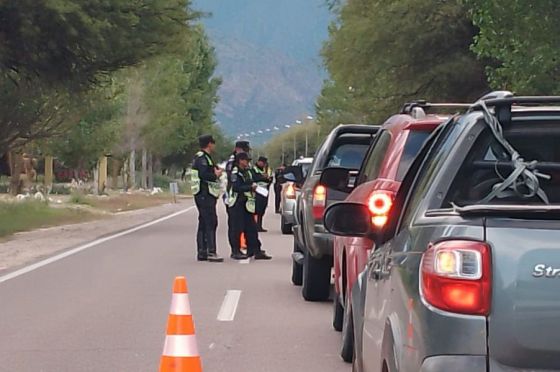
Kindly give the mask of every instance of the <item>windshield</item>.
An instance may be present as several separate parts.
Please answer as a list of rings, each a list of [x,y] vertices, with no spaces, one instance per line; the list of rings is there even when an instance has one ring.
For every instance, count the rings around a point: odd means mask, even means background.
[[[339,167],[351,169],[359,169],[361,165],[366,152],[367,152],[369,145],[367,144],[344,144],[337,147],[331,154],[328,159],[327,167]]]

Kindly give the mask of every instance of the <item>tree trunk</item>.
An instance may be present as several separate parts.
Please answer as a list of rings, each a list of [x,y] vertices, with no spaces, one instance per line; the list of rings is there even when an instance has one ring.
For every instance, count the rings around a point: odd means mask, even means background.
[[[10,161],[11,176],[10,179],[10,191],[11,195],[15,196],[21,193],[21,189],[22,185],[21,180],[21,176],[23,168],[23,158],[21,153],[11,152],[9,157]]]
[[[142,166],[142,175],[141,186],[144,190],[148,188],[147,182],[148,174],[147,164],[148,160],[148,154],[146,148],[142,148],[142,156],[141,160]]]
[[[123,189],[126,191],[128,191],[129,187],[129,178],[130,180],[129,173],[129,163],[128,159],[125,159],[123,162],[123,170],[122,174],[123,180]]]
[[[118,189],[118,180],[121,167],[121,161],[113,157],[111,159],[111,188],[114,190]]]
[[[148,155],[148,187],[149,189],[153,189],[154,185],[154,179],[153,174],[154,176],[153,169],[153,156],[151,152],[149,152]]]
[[[98,194],[102,194],[104,193],[107,186],[107,173],[108,159],[105,155],[101,156],[98,162]]]
[[[54,169],[53,168],[53,157],[51,156],[46,156],[45,159],[45,173],[44,184],[46,189],[50,194],[50,190],[52,190],[54,176],[53,173]]]
[[[133,190],[136,186],[136,152],[133,148],[130,153],[129,165],[130,177],[130,186]]]

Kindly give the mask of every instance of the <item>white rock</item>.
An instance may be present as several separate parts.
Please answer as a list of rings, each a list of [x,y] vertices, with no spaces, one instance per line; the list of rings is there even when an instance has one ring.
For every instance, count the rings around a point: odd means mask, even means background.
[[[35,200],[44,201],[45,201],[45,197],[41,192],[37,192],[36,194],[35,192],[34,198]]]

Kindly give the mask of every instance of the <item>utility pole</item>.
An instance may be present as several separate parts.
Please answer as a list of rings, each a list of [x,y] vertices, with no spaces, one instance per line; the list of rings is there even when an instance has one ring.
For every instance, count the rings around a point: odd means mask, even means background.
[[[296,143],[296,135],[294,131],[293,149],[293,160],[295,161],[297,156]]]
[[[285,144],[283,140],[282,145],[282,164],[285,164]]]

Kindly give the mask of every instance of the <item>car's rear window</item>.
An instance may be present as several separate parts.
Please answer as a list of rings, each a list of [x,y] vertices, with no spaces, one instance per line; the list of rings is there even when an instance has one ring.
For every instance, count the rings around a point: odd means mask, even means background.
[[[398,168],[396,177],[397,181],[402,181],[415,158],[420,151],[424,143],[428,138],[432,132],[426,131],[410,131],[405,144]]]
[[[311,168],[311,163],[302,163],[301,165],[302,169],[303,177],[306,178],[310,168]]]
[[[345,144],[341,144],[333,148],[327,160],[326,167],[339,167],[351,169],[359,169],[361,165],[369,146],[369,143],[347,143]]]
[[[513,164],[511,157],[492,135],[489,129],[485,129],[479,136],[459,170],[446,198],[446,206],[451,206],[452,203],[461,206],[478,204],[514,171]],[[529,162],[536,161],[535,167],[540,173],[548,175],[550,179],[538,178],[541,187],[552,204],[560,204],[560,122],[525,122],[514,122],[504,129],[504,136],[525,161]],[[544,204],[538,196],[526,197],[522,196],[530,191],[521,181],[517,188],[519,192],[515,192],[510,188],[498,198],[491,200],[488,204]]]

